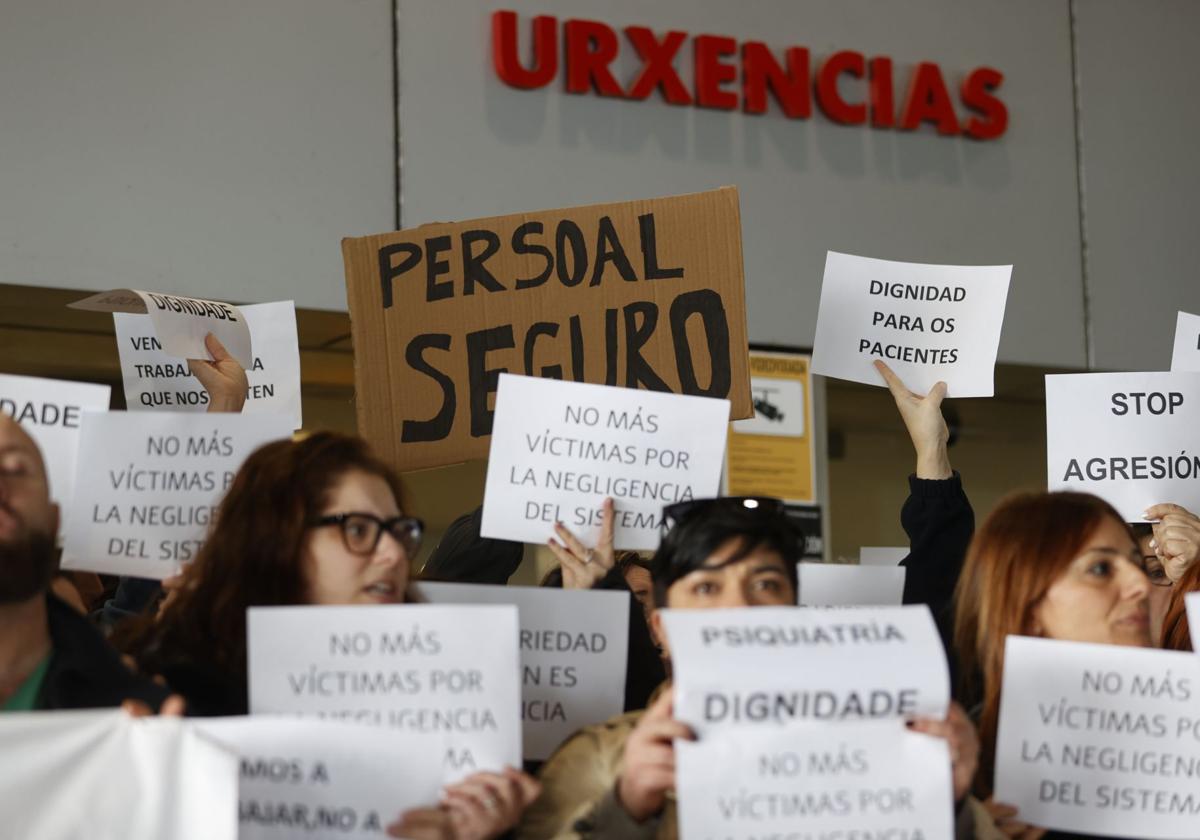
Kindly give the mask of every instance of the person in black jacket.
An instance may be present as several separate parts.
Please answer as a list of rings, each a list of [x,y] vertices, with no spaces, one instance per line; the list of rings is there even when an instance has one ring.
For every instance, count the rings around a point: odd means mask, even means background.
[[[90,708],[116,706],[133,699],[158,710],[168,693],[164,688],[131,672],[88,621],[49,591],[56,564],[55,536],[59,517],[58,506],[51,501],[44,461],[35,442],[11,417],[0,413],[0,711]]]

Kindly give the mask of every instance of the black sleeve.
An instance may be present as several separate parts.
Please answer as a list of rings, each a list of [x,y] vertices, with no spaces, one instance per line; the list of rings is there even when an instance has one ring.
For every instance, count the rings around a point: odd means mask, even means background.
[[[960,475],[955,471],[951,478],[942,480],[917,479],[914,475],[909,477],[910,494],[901,511],[901,523],[910,540],[910,553],[901,563],[907,570],[903,598],[905,604],[927,604],[933,614],[949,656],[952,651],[954,592],[974,530],[974,513],[963,489]],[[955,670],[951,656],[951,671]]]

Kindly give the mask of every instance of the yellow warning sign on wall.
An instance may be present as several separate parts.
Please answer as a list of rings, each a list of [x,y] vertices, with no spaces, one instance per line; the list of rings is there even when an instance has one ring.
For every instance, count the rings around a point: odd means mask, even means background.
[[[750,351],[751,394],[756,416],[752,418],[733,422],[730,426],[726,465],[726,492],[733,496],[771,496],[795,503],[815,504],[815,462],[811,389],[810,356],[805,354]]]

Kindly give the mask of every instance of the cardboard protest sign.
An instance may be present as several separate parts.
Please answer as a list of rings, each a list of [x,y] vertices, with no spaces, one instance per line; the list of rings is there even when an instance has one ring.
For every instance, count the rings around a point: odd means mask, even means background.
[[[106,385],[0,374],[0,411],[13,417],[38,445],[46,465],[51,496],[65,509],[70,505],[73,495],[76,461],[80,438],[80,420],[84,411],[108,411],[112,389]]]
[[[5,836],[25,840],[61,840],[65,838],[176,838],[180,840],[235,840],[238,836],[238,762],[234,753],[196,731],[184,718],[134,718],[118,710],[0,713],[0,801]]]
[[[796,724],[766,729],[745,728],[722,737],[675,742],[680,838],[718,837],[729,840],[755,840],[766,837],[877,837],[949,840],[954,837],[951,764],[947,741],[907,730],[899,720],[872,720],[833,724]]]
[[[249,700],[251,713],[296,713],[393,728],[412,738],[422,738],[439,757],[443,782],[454,781],[479,770],[498,770],[506,766],[520,766],[522,737],[517,607],[509,605],[455,606],[417,604],[386,606],[353,606],[255,607],[248,610],[247,631]]]
[[[624,710],[630,598],[628,592],[444,583],[421,583],[419,593],[430,603],[515,604],[519,611],[522,688],[521,709],[525,759],[544,761],[569,736],[584,726],[605,721]]]
[[[196,718],[193,725],[201,732],[235,752],[240,758],[239,808],[240,840],[335,840],[339,838],[377,838],[405,811],[412,808],[437,806],[442,791],[441,754],[431,750],[429,742],[394,731],[335,721],[265,715],[248,717]]]
[[[879,607],[848,611],[808,610],[788,607],[661,611],[672,658],[675,718],[691,725],[700,737],[734,727],[753,726],[773,728],[796,721],[824,722],[913,716],[944,717],[949,703],[949,675],[939,634],[926,605],[902,607]]]
[[[227,303],[131,289],[117,289],[96,294],[69,304],[71,308],[92,311],[120,313],[148,314],[153,322],[155,334],[163,351],[168,355],[179,358],[207,359],[211,358],[205,346],[205,336],[211,332],[245,369],[252,368],[251,336],[244,317],[238,307]]]
[[[863,566],[897,566],[909,555],[910,551],[909,547],[860,546],[859,564]]]
[[[181,564],[194,558],[221,499],[245,458],[264,443],[291,436],[291,419],[283,415],[218,413],[190,414],[171,412],[88,412],[83,414],[74,499],[66,514],[62,568],[159,579],[178,573]]]
[[[1200,658],[1190,653],[1060,641],[1010,635],[1007,639],[996,747],[995,800],[1018,807],[1021,821],[1046,829],[1107,836],[1172,839],[1195,838],[1200,810],[1200,787],[1196,784],[1200,761],[1200,713],[1196,703],[1200,680]]]
[[[1172,359],[1170,370],[1174,372],[1200,372],[1200,316],[1182,312],[1178,312]]]
[[[114,322],[127,406],[129,410],[159,409],[202,412],[207,410],[209,398],[203,386],[191,373],[186,361],[165,353],[157,336],[151,316],[114,312]],[[245,369],[250,386],[243,412],[286,414],[293,418],[293,429],[302,426],[300,379],[300,361],[294,301],[245,305],[240,308],[252,338],[254,362]]]
[[[805,607],[901,606],[907,568],[802,562],[798,564],[798,605]]]
[[[726,494],[734,496],[767,496],[783,499],[794,504],[810,504],[816,501],[815,450],[810,362],[812,357],[804,354],[751,351],[749,356],[754,417],[730,423],[725,473]]]
[[[1111,503],[1128,522],[1144,521],[1144,509],[1159,503],[1175,503],[1192,510],[1200,509],[1200,451],[1196,445],[1196,429],[1200,427],[1200,373],[1147,372],[1046,375],[1046,401],[1048,489],[1094,493]]]
[[[718,495],[729,413],[729,401],[501,374],[481,521],[481,536],[541,544],[554,534],[554,523],[561,520],[584,542],[594,546],[599,536],[604,498],[613,496],[615,509],[614,545],[620,549],[653,549],[658,547],[663,507],[675,502]]]
[[[352,322],[359,431],[386,460],[405,470],[485,457],[492,426],[491,395],[502,372],[730,399],[734,418],[751,416],[738,196],[734,188],[690,195],[517,214],[343,240],[348,302]]]
[[[994,392],[993,376],[1012,266],[951,266],[896,262],[831,252],[827,254],[812,360],[813,373],[878,386],[885,384],[871,362],[883,359],[913,392],[924,393],[939,381],[946,381],[950,397],[991,397]]]

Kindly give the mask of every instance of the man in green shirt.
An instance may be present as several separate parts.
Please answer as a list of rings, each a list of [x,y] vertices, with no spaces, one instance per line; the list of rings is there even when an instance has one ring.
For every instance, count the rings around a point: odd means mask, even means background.
[[[27,433],[7,415],[0,412],[0,712],[39,709],[104,707],[118,705],[126,699],[138,699],[157,709],[166,695],[165,689],[132,673],[87,620],[50,593],[49,586],[56,567],[55,537],[59,519],[59,507],[51,501],[45,466],[39,449]]]

